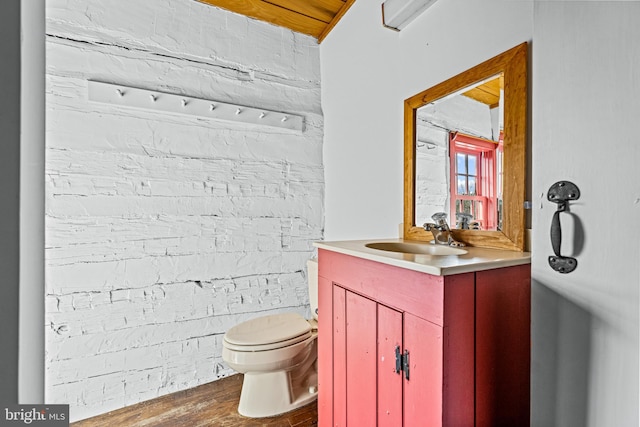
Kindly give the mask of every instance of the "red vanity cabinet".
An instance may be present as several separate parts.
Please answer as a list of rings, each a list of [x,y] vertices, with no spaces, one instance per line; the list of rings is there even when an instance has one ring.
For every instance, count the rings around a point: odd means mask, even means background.
[[[318,334],[319,389],[318,406],[320,427],[419,426],[459,426],[464,427],[529,426],[530,320],[530,264],[444,276],[437,276],[372,261],[319,248],[319,321]]]

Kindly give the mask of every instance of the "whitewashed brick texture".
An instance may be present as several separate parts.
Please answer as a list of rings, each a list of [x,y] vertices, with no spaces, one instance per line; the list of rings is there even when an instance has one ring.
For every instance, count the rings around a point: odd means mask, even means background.
[[[233,373],[221,359],[222,334],[236,323],[263,314],[292,310],[308,316],[306,261],[314,256],[313,241],[323,238],[323,204],[324,184],[322,158],[323,120],[321,108],[319,50],[315,39],[190,0],[47,0],[46,250],[46,403],[70,403],[73,421],[222,378]],[[303,115],[306,129],[300,132],[91,103],[87,99],[87,81],[97,80]]]

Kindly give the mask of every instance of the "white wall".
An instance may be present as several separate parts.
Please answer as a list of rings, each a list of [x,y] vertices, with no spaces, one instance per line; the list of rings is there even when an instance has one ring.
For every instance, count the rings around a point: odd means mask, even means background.
[[[532,3],[528,1],[507,2],[501,1],[442,0],[437,2],[400,33],[384,28],[381,23],[380,0],[358,0],[321,45],[322,102],[325,118],[326,236],[328,240],[359,238],[398,237],[398,225],[403,221],[403,100],[531,38],[532,30]]]
[[[536,426],[638,427],[639,324],[638,305],[640,281],[640,148],[637,125],[640,107],[636,94],[640,94],[640,2],[550,2],[540,1],[535,4],[533,47],[533,189],[534,199],[532,252],[533,256],[533,394],[532,409]],[[549,186],[560,180],[573,181],[581,190],[580,200],[570,204],[571,214],[562,214],[563,254],[575,256],[578,261],[577,270],[567,275],[556,274],[548,265],[547,257],[553,254],[548,232],[556,205],[545,200]]]
[[[47,1],[46,280],[46,403],[70,403],[72,421],[214,380],[231,373],[221,359],[221,337],[232,325],[256,315],[285,310],[308,313],[306,261],[314,255],[313,241],[323,238],[323,185],[322,148],[323,120],[320,104],[319,48],[315,39],[189,0],[158,0],[105,2],[98,0]],[[114,107],[87,102],[87,80],[97,80],[304,115],[306,124],[304,132]]]
[[[638,426],[638,294],[639,278],[638,213],[640,196],[636,121],[640,114],[636,97],[627,94],[639,93],[640,2],[584,2],[440,0],[399,34],[381,26],[379,1],[359,0],[321,46],[323,105],[325,113],[326,239],[396,237],[402,217],[402,100],[522,42],[532,40],[533,188],[533,196],[532,409],[532,426]],[[579,264],[577,271],[563,277],[549,269],[546,256],[550,255],[549,228],[554,208],[544,197],[550,185],[561,179],[575,180],[584,194],[573,210],[580,220],[585,233],[570,233],[572,217],[562,218],[566,235],[563,250],[576,253]]]

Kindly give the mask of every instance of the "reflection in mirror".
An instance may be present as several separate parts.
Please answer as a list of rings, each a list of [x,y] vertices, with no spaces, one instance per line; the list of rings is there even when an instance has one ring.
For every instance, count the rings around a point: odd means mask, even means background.
[[[415,194],[415,213],[417,221],[428,221],[435,212],[446,212],[451,228],[482,230],[501,230],[503,214],[502,202],[503,116],[503,74],[501,73],[416,109]]]
[[[432,241],[434,236],[422,226],[437,212],[446,212],[454,239],[468,245],[522,251],[525,245],[526,148],[527,142],[527,42],[486,61],[405,100],[404,113],[405,148],[403,237],[407,240]]]

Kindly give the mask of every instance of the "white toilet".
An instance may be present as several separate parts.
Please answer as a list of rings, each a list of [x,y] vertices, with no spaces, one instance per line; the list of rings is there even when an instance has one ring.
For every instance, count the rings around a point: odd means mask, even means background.
[[[296,313],[287,313],[264,316],[246,321],[230,328],[224,336],[222,358],[232,369],[244,374],[244,378],[238,410],[241,415],[254,418],[273,416],[287,412],[312,402],[317,398],[317,290],[318,285],[317,260],[308,260],[308,273],[309,297],[313,319],[307,320]]]

